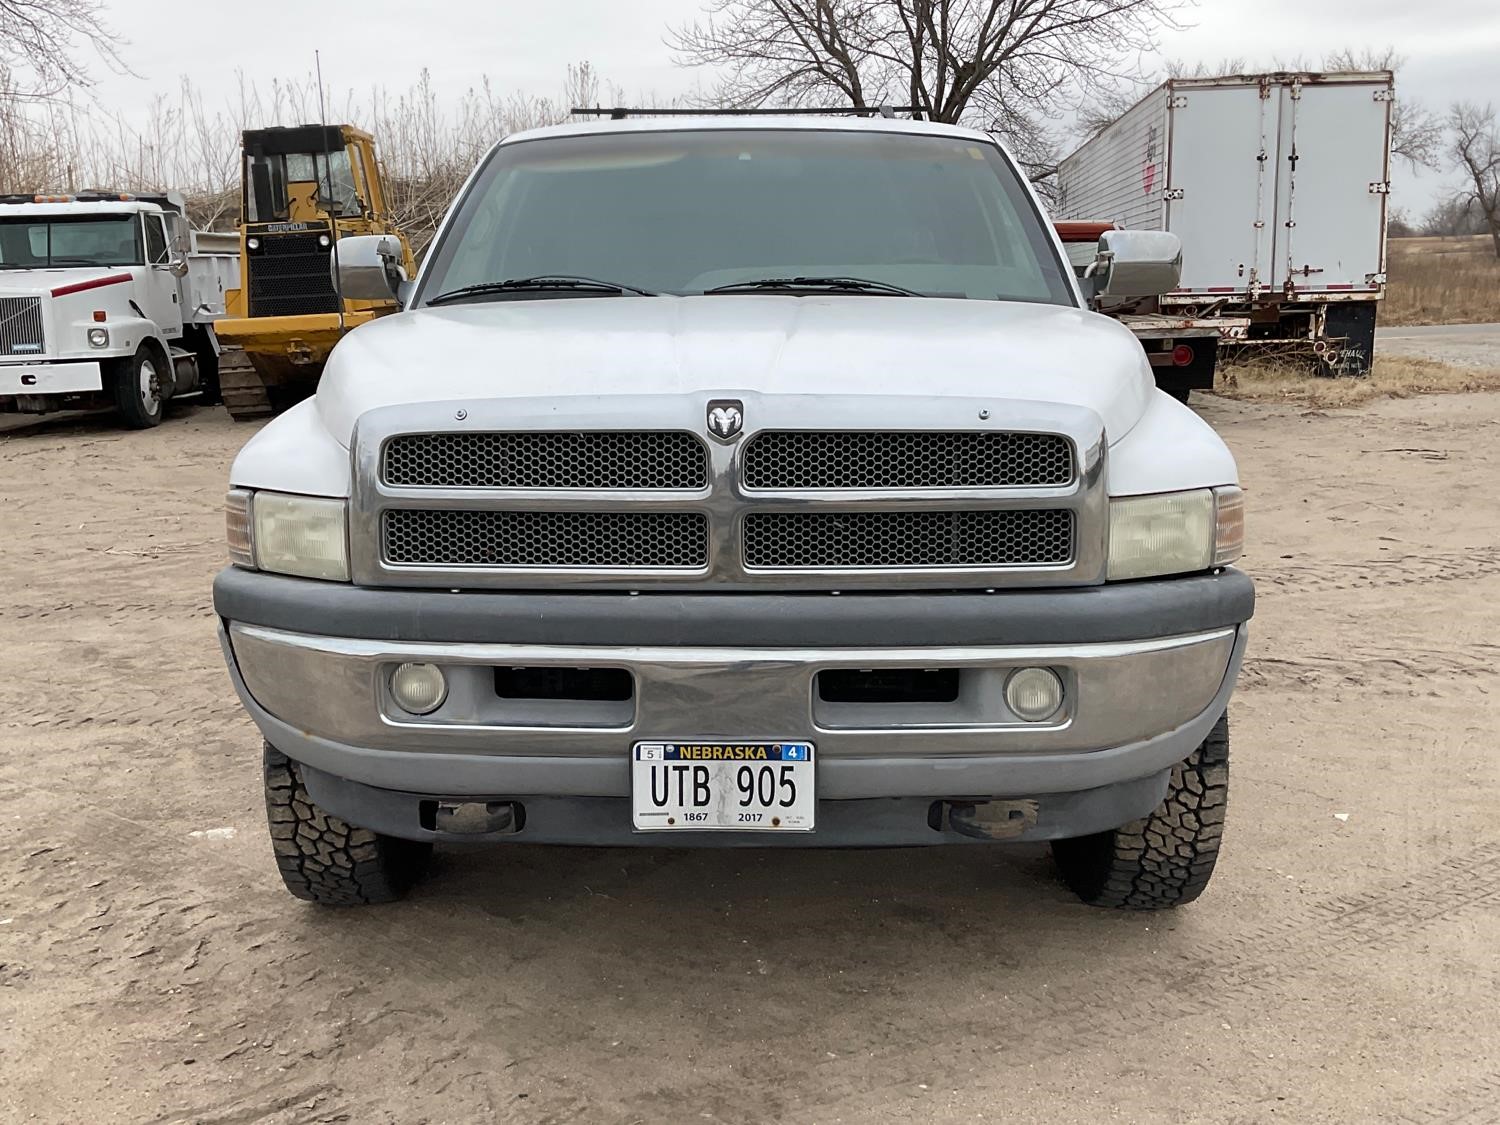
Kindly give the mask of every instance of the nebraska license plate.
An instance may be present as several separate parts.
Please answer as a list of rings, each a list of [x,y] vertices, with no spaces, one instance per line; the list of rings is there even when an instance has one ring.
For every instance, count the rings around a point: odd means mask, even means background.
[[[814,746],[805,742],[640,742],[634,746],[632,768],[633,825],[639,831],[706,830],[767,831],[813,831],[816,807]]]

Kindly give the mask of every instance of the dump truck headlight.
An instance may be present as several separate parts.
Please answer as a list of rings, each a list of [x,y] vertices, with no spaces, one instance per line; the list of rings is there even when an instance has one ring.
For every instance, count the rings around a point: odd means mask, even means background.
[[[109,346],[110,339],[108,329],[101,327],[88,328],[87,337],[89,345],[96,348],[104,348]]]
[[[236,565],[295,576],[337,581],[349,581],[346,502],[340,499],[319,498],[260,491],[235,490],[229,493],[226,506],[226,527],[230,559]]]
[[[1116,499],[1110,505],[1108,580],[1115,581],[1206,570],[1232,563],[1241,555],[1244,534],[1243,497],[1237,486]]]

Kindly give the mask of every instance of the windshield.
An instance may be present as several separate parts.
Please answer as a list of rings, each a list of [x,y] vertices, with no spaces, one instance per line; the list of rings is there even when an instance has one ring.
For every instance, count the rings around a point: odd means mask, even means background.
[[[22,269],[73,266],[119,266],[144,264],[139,227],[135,215],[73,216],[65,219],[17,218],[0,219],[0,269]]]
[[[483,169],[437,250],[423,289],[426,298],[471,285],[546,275],[586,276],[661,293],[689,295],[736,283],[772,278],[849,277],[872,280],[933,296],[1074,304],[1064,271],[1039,216],[1010,164],[995,146],[967,139],[869,131],[757,129],[587,135],[503,145]]]
[[[364,209],[347,149],[342,149],[329,153],[277,153],[247,156],[245,201],[248,221],[252,223],[312,219],[318,211],[340,216],[361,214]]]

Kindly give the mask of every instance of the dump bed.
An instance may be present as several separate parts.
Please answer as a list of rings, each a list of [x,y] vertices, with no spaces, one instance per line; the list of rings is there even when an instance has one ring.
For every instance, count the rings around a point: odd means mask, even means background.
[[[1389,186],[1389,132],[1394,80],[1389,72],[1325,74],[1302,72],[1168,81],[1062,162],[1059,171],[1059,219],[1116,221],[1122,227],[1172,230],[1185,243],[1182,287],[1162,304],[1198,304],[1217,299],[1296,300],[1376,299],[1383,294],[1385,279],[1385,225]]]

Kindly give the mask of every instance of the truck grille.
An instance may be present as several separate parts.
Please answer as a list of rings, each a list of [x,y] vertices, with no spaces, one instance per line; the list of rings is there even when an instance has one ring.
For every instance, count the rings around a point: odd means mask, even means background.
[[[1075,479],[1072,444],[1061,435],[1001,432],[889,432],[766,431],[753,436],[745,447],[743,476],[745,487],[752,490],[861,490],[997,488],[1066,486]]]
[[[448,567],[591,569],[638,568],[702,569],[708,561],[708,520],[703,514],[690,512],[593,512],[397,509],[383,514],[384,559],[394,565]]]
[[[254,235],[261,241],[260,249],[247,254],[250,317],[292,316],[339,312],[339,301],[332,281],[330,249],[319,245],[319,239],[329,234],[327,228],[303,232]]]
[[[37,357],[45,355],[45,336],[39,297],[0,297],[0,356]]]
[[[386,444],[382,464],[383,481],[392,486],[417,487],[563,490],[701,490],[708,485],[707,452],[701,441],[686,432],[504,432],[500,433],[450,433],[397,436]]]
[[[761,569],[799,569],[965,567],[995,568],[1068,564],[1074,555],[1074,516],[1070,510],[1029,510],[750,513],[744,523],[744,557],[746,566]]]

